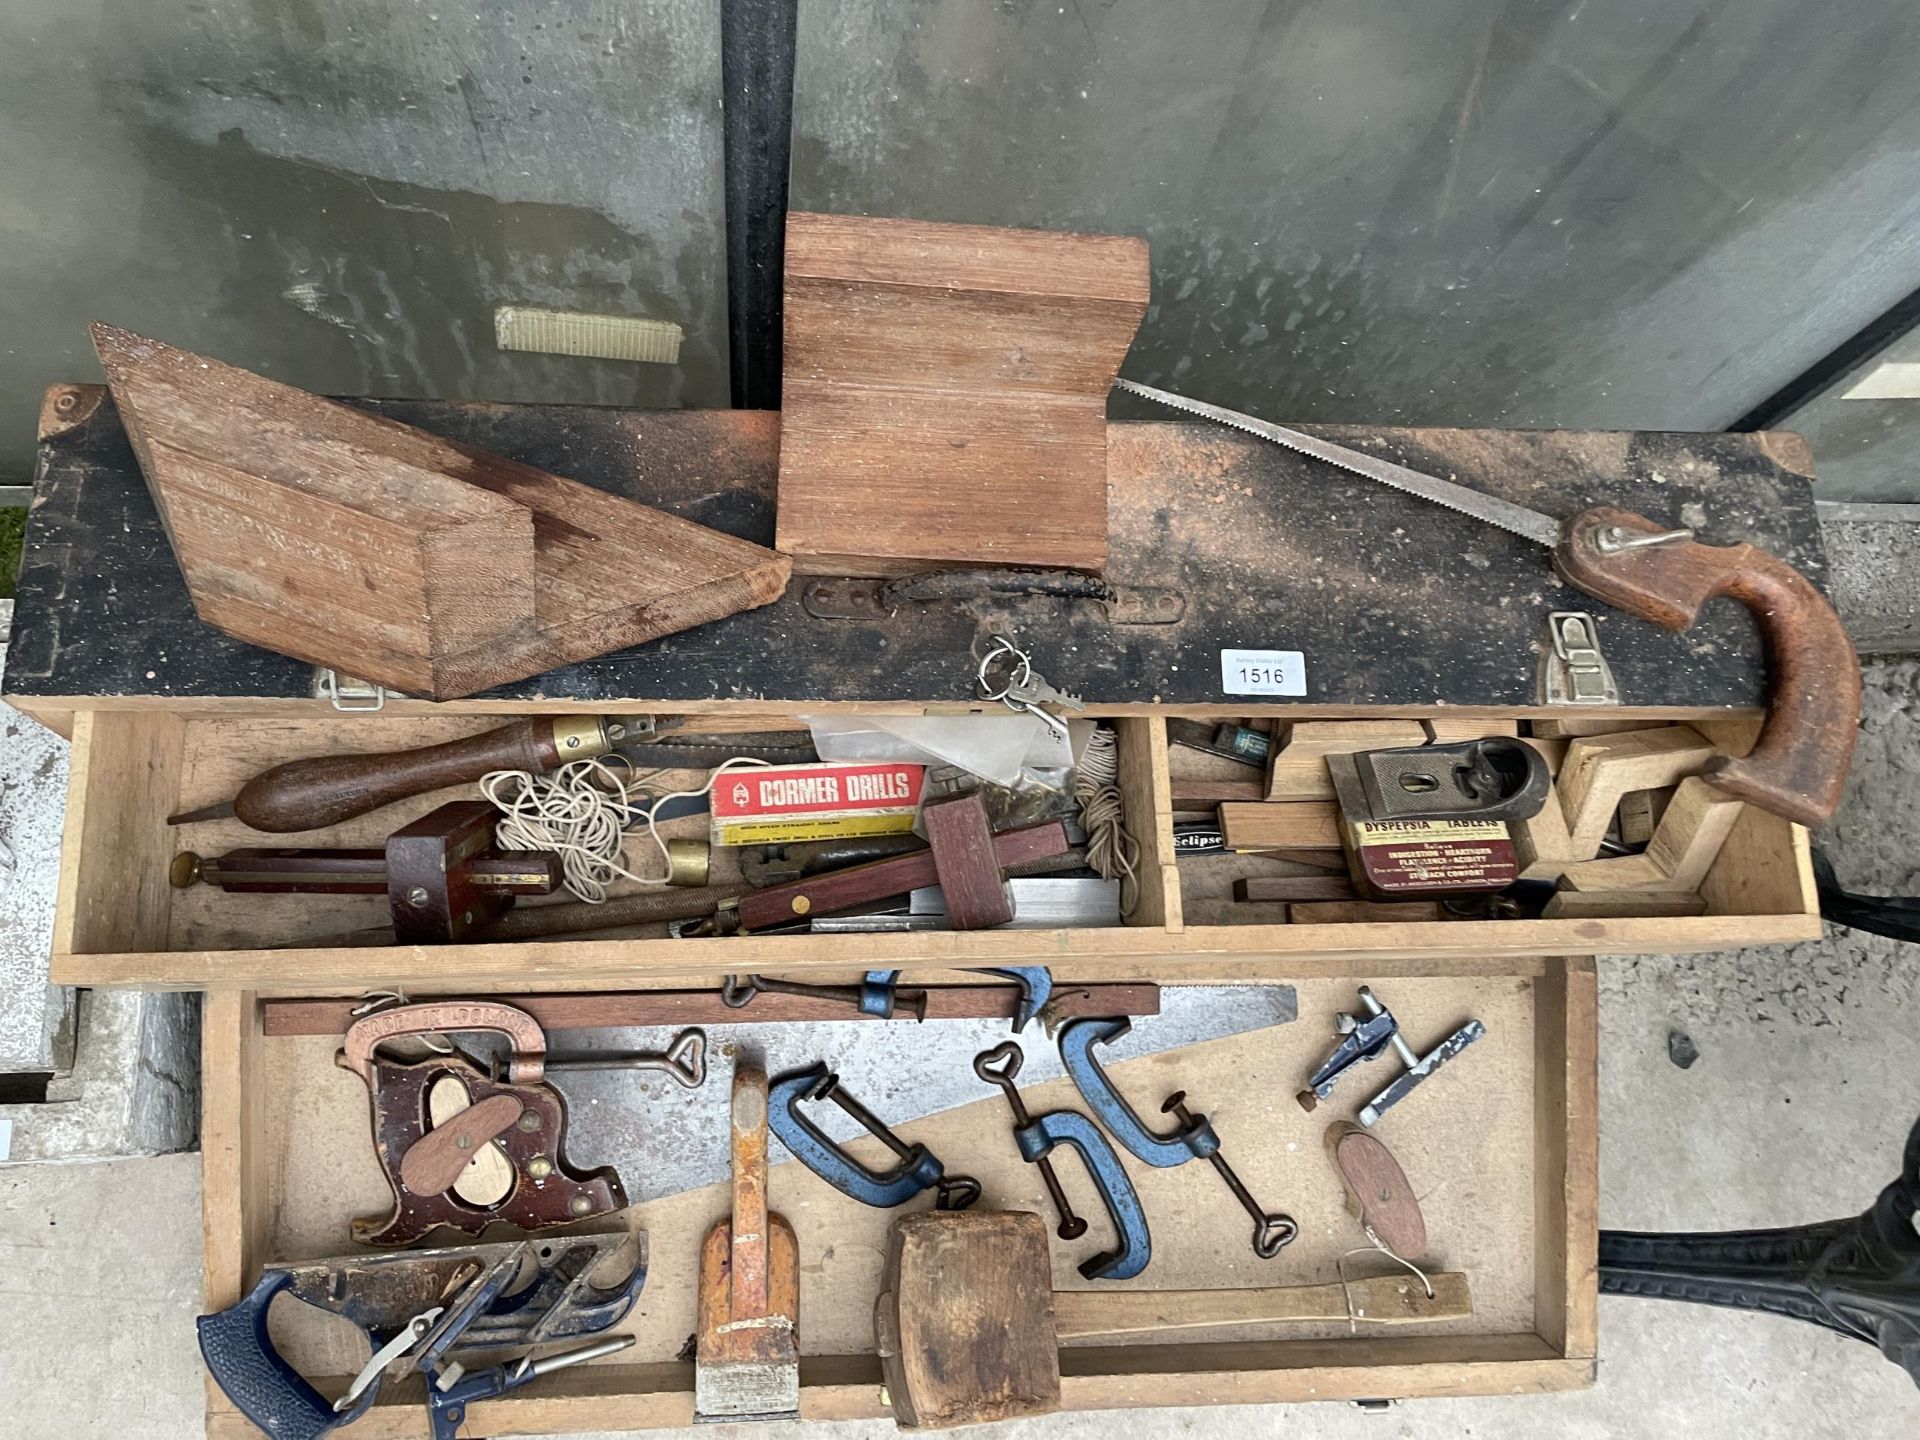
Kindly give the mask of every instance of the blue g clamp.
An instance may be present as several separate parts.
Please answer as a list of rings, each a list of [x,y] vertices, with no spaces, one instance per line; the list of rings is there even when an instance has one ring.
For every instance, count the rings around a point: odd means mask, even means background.
[[[1060,1030],[1059,1043],[1064,1065],[1088,1107],[1133,1156],[1156,1168],[1173,1168],[1195,1159],[1206,1159],[1255,1224],[1252,1247],[1261,1258],[1272,1258],[1298,1235],[1296,1222],[1284,1212],[1265,1212],[1220,1153],[1220,1139],[1206,1116],[1189,1112],[1184,1091],[1170,1095],[1160,1108],[1174,1116],[1178,1128],[1164,1136],[1149,1129],[1104,1071],[1092,1052],[1095,1045],[1116,1041],[1130,1032],[1131,1022],[1123,1017],[1091,1017],[1071,1021]]]
[[[1221,1143],[1206,1117],[1194,1117],[1164,1137],[1149,1129],[1106,1074],[1093,1054],[1094,1045],[1114,1042],[1131,1032],[1131,1022],[1123,1017],[1094,1017],[1072,1020],[1060,1030],[1058,1041],[1064,1065],[1089,1109],[1135,1157],[1156,1168],[1174,1168],[1196,1158],[1209,1158],[1218,1152]]]
[[[947,1176],[939,1159],[923,1144],[906,1144],[866,1108],[844,1092],[824,1061],[774,1079],[769,1086],[769,1126],[787,1149],[811,1171],[847,1196],[875,1208],[893,1208],[927,1189],[935,1189],[937,1209],[960,1210],[969,1207],[981,1194],[977,1181],[962,1175]],[[876,1172],[855,1159],[816,1126],[799,1108],[802,1101],[829,1100],[894,1152],[901,1162],[888,1172]]]
[[[1002,1089],[1015,1118],[1014,1139],[1023,1160],[1037,1167],[1062,1220],[1058,1232],[1066,1239],[1085,1232],[1085,1222],[1073,1214],[1051,1166],[1050,1154],[1063,1143],[1073,1148],[1079,1155],[1106,1208],[1119,1242],[1115,1250],[1094,1255],[1078,1267],[1085,1279],[1129,1279],[1144,1271],[1151,1258],[1150,1231],[1138,1194],[1112,1147],[1088,1117],[1072,1111],[1053,1111],[1034,1118],[1028,1114],[1015,1082],[1025,1056],[1016,1042],[1007,1041],[975,1057],[973,1064],[979,1078]]]

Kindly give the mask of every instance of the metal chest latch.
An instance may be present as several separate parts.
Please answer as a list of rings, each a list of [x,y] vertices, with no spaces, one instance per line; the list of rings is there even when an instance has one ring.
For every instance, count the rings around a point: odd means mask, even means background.
[[[1552,612],[1548,618],[1552,652],[1544,657],[1541,686],[1543,703],[1551,705],[1586,706],[1619,705],[1622,699],[1607,661],[1599,649],[1597,632],[1592,616],[1586,612]]]
[[[373,713],[383,710],[388,693],[383,685],[340,674],[332,667],[316,667],[314,679],[315,698],[328,700],[336,711],[347,713]]]

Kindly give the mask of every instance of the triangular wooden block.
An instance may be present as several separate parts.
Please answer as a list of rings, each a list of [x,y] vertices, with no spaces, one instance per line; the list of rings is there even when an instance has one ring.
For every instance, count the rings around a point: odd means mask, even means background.
[[[201,619],[236,638],[415,695],[448,700],[689,628],[776,600],[791,568],[781,554],[598,490],[106,325],[94,324],[93,336],[117,406]]]

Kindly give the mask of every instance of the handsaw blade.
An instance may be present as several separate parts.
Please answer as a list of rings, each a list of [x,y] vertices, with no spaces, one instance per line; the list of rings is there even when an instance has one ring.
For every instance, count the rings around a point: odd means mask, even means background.
[[[1550,516],[1386,460],[1238,412],[1123,379],[1116,379],[1117,387],[1170,407],[1238,429],[1284,447],[1459,512],[1549,548],[1556,546],[1562,534],[1562,523]]]
[[[1007,1039],[1007,1019],[864,1022],[851,1044],[846,1021],[753,1023],[751,1005],[724,1032],[727,1050],[752,1056],[774,1075],[827,1059],[849,1093],[891,1125],[901,1125],[994,1096],[972,1069],[972,1056]],[[625,1178],[635,1205],[719,1182],[730,1174],[728,1149],[712,1140],[727,1133],[729,1106],[727,1067],[715,1058],[704,1087],[684,1091],[654,1072],[572,1072],[558,1079],[568,1099],[571,1150],[615,1165]],[[1291,1022],[1297,1015],[1297,994],[1291,985],[1179,986],[1162,986],[1160,1014],[1136,1017],[1130,1033],[1101,1054],[1104,1065]],[[1020,1039],[1026,1057],[1019,1082],[1024,1089],[1065,1075],[1058,1047],[1032,1025]],[[583,1031],[581,1050],[662,1049],[676,1032],[671,1026]],[[832,1105],[814,1106],[808,1115],[829,1138],[845,1143],[866,1135],[859,1125]],[[1056,979],[1056,994],[1072,989],[1073,982]],[[774,1159],[786,1159],[784,1147],[773,1141]]]

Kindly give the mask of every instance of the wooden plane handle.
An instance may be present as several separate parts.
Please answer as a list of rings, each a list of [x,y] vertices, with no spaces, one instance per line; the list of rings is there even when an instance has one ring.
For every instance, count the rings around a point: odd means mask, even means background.
[[[1753,545],[1711,546],[1688,540],[1629,549],[1604,550],[1595,540],[1614,528],[1633,534],[1660,534],[1663,528],[1644,517],[1610,507],[1594,507],[1572,518],[1556,551],[1556,565],[1570,583],[1601,600],[1674,631],[1688,629],[1709,599],[1729,596],[1751,610],[1764,640],[1772,678],[1766,724],[1751,752],[1743,757],[1719,756],[1709,763],[1703,777],[1723,792],[1810,827],[1826,823],[1839,805],[1854,749],[1861,708],[1861,674],[1857,656],[1832,605],[1802,574],[1770,553]]]
[[[479,1152],[517,1121],[524,1108],[518,1095],[498,1094],[465,1109],[445,1123],[434,1127],[407,1149],[400,1162],[400,1179],[410,1193],[421,1196],[437,1196],[452,1187]]]
[[[1363,1324],[1404,1324],[1470,1317],[1473,1310],[1468,1276],[1455,1272],[1429,1274],[1434,1293],[1430,1299],[1420,1279],[1409,1272],[1351,1281],[1267,1288],[1178,1291],[1055,1291],[1053,1299],[1057,1339],[1062,1340],[1249,1324],[1345,1321],[1350,1317]]]
[[[454,741],[414,749],[308,758],[273,767],[248,781],[233,800],[233,815],[257,831],[283,833],[327,827],[410,796],[475,781],[493,770],[518,769],[540,774],[564,761],[606,753],[606,737],[589,733],[600,729],[597,717],[560,716],[523,720]]]

